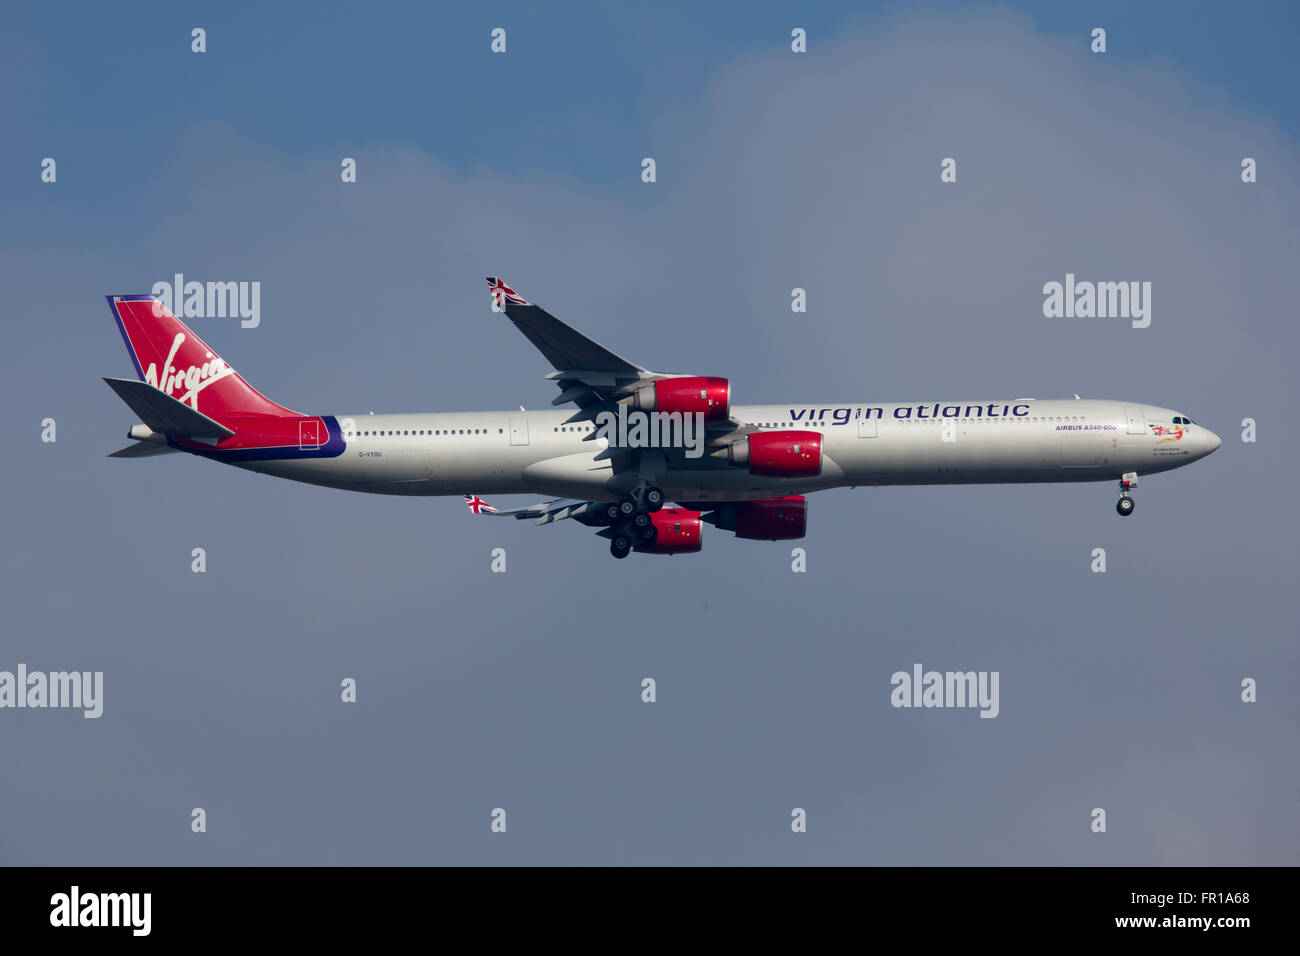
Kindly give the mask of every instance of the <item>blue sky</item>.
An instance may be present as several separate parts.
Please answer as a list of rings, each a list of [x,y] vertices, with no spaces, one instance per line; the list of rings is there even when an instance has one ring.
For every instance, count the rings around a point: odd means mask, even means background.
[[[18,768],[0,787],[0,859],[21,863],[497,863],[1294,864],[1297,844],[1295,572],[1294,257],[1299,219],[1294,5],[787,5],[366,8],[28,6],[1,10],[0,276],[10,290],[0,393],[16,424],[4,473],[1,666],[105,671],[105,716],[0,711],[0,747]],[[205,319],[195,331],[272,400],[320,414],[540,406],[553,396],[542,360],[487,304],[483,276],[492,275],[647,368],[730,376],[737,404],[1086,395],[1173,406],[1224,436],[1222,450],[1187,469],[1142,480],[1136,516],[1119,520],[1111,485],[840,490],[810,500],[807,575],[790,573],[790,549],[706,531],[702,555],[614,562],[585,528],[474,521],[458,500],[353,495],[262,478],[192,459],[107,460],[134,419],[99,378],[131,371],[102,295],[145,291],[179,271],[194,279],[262,282],[261,325]],[[1153,282],[1152,327],[1044,320],[1041,287],[1066,275]],[[892,710],[889,676],[913,665],[1001,672],[1000,716]],[[508,837],[488,833],[489,811],[510,810]],[[1090,29],[1109,30],[1105,57],[1087,52]],[[809,53],[789,53],[791,27],[808,28]],[[487,52],[492,27],[508,29],[508,54]],[[1244,676],[1260,679],[1259,704],[1239,702]],[[358,704],[338,702],[341,677],[358,679]],[[958,183],[938,183],[943,156],[959,159]],[[340,157],[358,158],[358,183],[339,182]],[[1094,806],[1111,814],[1104,838],[1087,829]],[[793,806],[809,810],[808,834],[789,833]],[[188,832],[194,806],[209,810],[208,834]],[[1259,183],[1240,182],[1241,157],[1259,160]],[[507,548],[510,572],[489,573],[492,548]],[[809,313],[789,312],[793,286],[808,289]],[[642,677],[658,679],[659,703],[640,703]],[[188,52],[194,25],[207,28],[208,53]],[[42,157],[58,159],[57,184],[39,182]],[[658,158],[659,182],[639,182],[645,155]],[[1087,570],[1097,546],[1108,548],[1108,574]],[[58,420],[57,444],[38,441],[43,418]],[[195,546],[208,550],[208,572],[190,573]],[[1259,442],[1239,440],[1245,417],[1259,422]]]
[[[6,11],[5,104],[9,144],[87,157],[70,189],[148,188],[115,158],[114,138],[128,131],[156,136],[161,150],[195,120],[217,118],[288,157],[352,153],[377,144],[415,146],[457,169],[560,173],[614,188],[629,182],[627,160],[653,151],[653,119],[663,103],[688,96],[719,66],[755,52],[786,49],[792,24],[807,28],[814,51],[847,23],[904,14],[916,4],[761,3],[679,4],[393,4],[365,14],[349,3],[321,3],[306,12],[291,5],[139,4],[120,9],[91,4],[18,5]],[[1107,28],[1111,59],[1163,63],[1224,94],[1234,109],[1267,117],[1292,136],[1300,130],[1293,92],[1300,80],[1293,52],[1300,10],[1287,3],[1050,3],[1006,4],[1029,15],[1044,33],[1087,38],[1094,25]],[[207,28],[210,55],[196,58],[183,40],[194,25]],[[508,29],[508,56],[489,53],[489,31],[498,25]],[[6,182],[18,180],[21,152],[10,147],[4,158]],[[920,7],[940,14],[969,5],[935,3]]]

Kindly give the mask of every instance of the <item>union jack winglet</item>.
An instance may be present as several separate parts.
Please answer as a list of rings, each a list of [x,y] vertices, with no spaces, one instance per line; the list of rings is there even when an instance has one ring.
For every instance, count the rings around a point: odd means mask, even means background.
[[[465,503],[474,514],[480,514],[484,512],[495,512],[498,510],[476,495],[466,495],[464,498]]]
[[[505,301],[520,305],[531,305],[511,288],[506,285],[500,277],[487,277],[493,302],[499,306],[504,306]]]

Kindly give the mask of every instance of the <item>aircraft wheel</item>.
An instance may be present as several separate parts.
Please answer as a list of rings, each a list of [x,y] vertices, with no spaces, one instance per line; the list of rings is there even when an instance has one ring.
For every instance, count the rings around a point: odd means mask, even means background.
[[[624,497],[617,505],[620,514],[625,517],[630,517],[637,509],[637,504],[631,497]]]
[[[644,500],[647,507],[650,512],[657,512],[663,507],[664,501],[664,494],[662,490],[656,487],[649,487],[644,494]]]
[[[1127,495],[1121,497],[1117,503],[1117,512],[1122,516],[1126,516],[1131,515],[1135,507],[1135,502],[1133,498]]]
[[[632,523],[635,529],[639,533],[644,534],[645,530],[653,526],[649,514],[645,512],[639,512],[632,518]]]
[[[610,549],[611,554],[617,559],[623,559],[627,557],[631,549],[631,541],[625,536],[620,535],[615,537],[611,540]]]
[[[657,539],[657,529],[654,525],[650,525],[640,533],[641,543],[645,545],[652,545]]]
[[[607,505],[604,511],[605,516],[608,522],[612,524],[618,521],[620,517],[620,506],[616,503],[612,503]]]

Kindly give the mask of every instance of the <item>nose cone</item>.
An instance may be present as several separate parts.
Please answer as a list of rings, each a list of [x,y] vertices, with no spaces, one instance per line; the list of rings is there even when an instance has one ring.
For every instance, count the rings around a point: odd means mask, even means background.
[[[1205,444],[1205,454],[1207,455],[1213,452],[1219,448],[1221,444],[1221,439],[1216,434],[1205,428],[1204,440]]]

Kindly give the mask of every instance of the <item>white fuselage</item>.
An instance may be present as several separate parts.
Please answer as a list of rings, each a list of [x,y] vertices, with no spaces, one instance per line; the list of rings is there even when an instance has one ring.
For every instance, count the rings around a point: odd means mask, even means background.
[[[755,477],[743,467],[708,456],[687,459],[679,448],[664,455],[643,450],[638,468],[614,471],[610,460],[594,460],[606,446],[604,439],[583,440],[596,429],[592,422],[565,424],[572,410],[521,411],[337,416],[344,449],[337,457],[291,458],[239,462],[240,467],[313,484],[381,494],[442,495],[531,493],[612,501],[644,478],[660,486],[670,500],[697,502],[757,499],[810,492],[839,486],[1116,480],[1125,473],[1147,474],[1169,470],[1203,457],[1219,446],[1218,437],[1167,408],[1116,401],[1019,399],[1013,401],[733,406],[731,417],[764,430],[812,429],[822,437],[822,473],[810,479]]]

